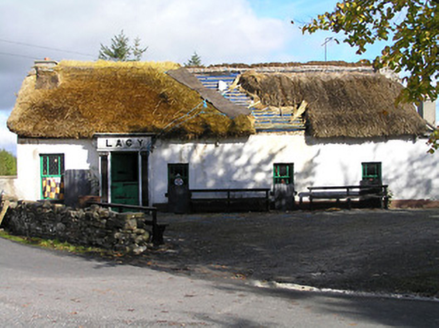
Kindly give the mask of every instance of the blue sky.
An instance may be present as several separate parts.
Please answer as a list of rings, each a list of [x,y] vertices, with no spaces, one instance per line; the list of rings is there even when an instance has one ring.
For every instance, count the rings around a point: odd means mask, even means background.
[[[325,59],[325,49],[322,45],[326,37],[336,36],[323,31],[312,35],[302,35],[300,27],[318,14],[333,10],[337,2],[332,0],[308,1],[298,0],[91,0],[0,0],[0,147],[15,152],[15,135],[7,131],[6,120],[12,109],[22,81],[32,66],[34,60],[49,57],[55,60],[69,59],[82,60],[96,60],[101,44],[111,44],[111,38],[122,30],[132,39],[139,36],[143,45],[149,47],[142,60],[186,62],[195,51],[201,56],[203,64],[276,62],[305,62]],[[360,57],[347,44],[331,42],[327,46],[327,59],[355,62],[361,59],[372,59],[380,53],[376,46]]]

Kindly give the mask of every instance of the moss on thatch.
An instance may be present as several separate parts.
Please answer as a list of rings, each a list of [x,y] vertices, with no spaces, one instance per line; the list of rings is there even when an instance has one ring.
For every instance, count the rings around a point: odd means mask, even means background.
[[[218,110],[208,103],[205,107],[199,94],[174,80],[165,73],[166,70],[179,68],[175,63],[143,63],[131,62],[127,63],[99,61],[94,63],[74,62],[61,62],[54,70],[58,77],[59,82],[56,87],[35,89],[37,76],[33,73],[24,80],[14,109],[8,121],[8,129],[23,137],[72,138],[90,138],[96,133],[123,133],[150,132],[159,134],[163,137],[174,136],[193,138],[204,136],[227,136],[252,133],[251,129],[237,133],[233,120],[220,114]]]
[[[304,101],[308,103],[305,114],[310,134],[316,137],[347,137],[362,138],[384,136],[417,135],[422,134],[426,131],[426,123],[417,113],[413,105],[409,104],[394,104],[403,86],[386,78],[380,74],[368,74],[354,73],[344,74],[326,73],[266,74],[250,71],[241,75],[239,82],[242,88],[254,97],[260,100],[263,106],[286,107],[292,106],[296,108]]]

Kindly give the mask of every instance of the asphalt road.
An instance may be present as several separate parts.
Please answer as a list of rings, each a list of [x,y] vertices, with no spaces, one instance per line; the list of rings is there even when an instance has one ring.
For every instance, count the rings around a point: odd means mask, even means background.
[[[256,287],[251,281],[206,280],[124,264],[73,255],[22,245],[0,238],[0,327],[113,327],[136,326],[160,327],[177,326],[262,327],[380,327],[388,326],[409,327],[430,327],[439,326],[439,302],[374,297],[362,297]]]

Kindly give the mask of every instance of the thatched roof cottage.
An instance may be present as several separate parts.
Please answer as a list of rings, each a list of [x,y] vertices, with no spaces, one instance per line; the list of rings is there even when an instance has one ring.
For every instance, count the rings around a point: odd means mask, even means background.
[[[73,204],[80,194],[98,193],[106,201],[145,205],[160,205],[173,203],[174,192],[175,180],[186,189],[205,189],[260,188],[273,190],[276,199],[276,187],[285,190],[282,194],[290,205],[295,191],[305,190],[311,185],[355,185],[371,176],[381,183],[388,184],[395,199],[406,200],[439,198],[439,173],[435,173],[435,155],[427,155],[426,136],[430,126],[418,113],[414,105],[395,102],[402,87],[398,80],[375,71],[367,64],[332,63],[235,65],[183,68],[173,63],[154,63],[66,62],[38,61],[24,81],[8,123],[8,128],[18,136],[18,172],[21,197],[27,199],[62,199]]]

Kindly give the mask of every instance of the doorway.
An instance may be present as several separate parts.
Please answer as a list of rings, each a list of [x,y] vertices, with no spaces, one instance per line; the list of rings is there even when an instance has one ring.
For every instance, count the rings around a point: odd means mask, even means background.
[[[187,163],[181,163],[177,164],[168,164],[168,210],[175,213],[181,214],[188,213],[190,208],[189,203],[190,196],[189,189],[189,168]]]
[[[111,202],[115,203],[133,205],[139,205],[139,167],[138,152],[111,152]]]
[[[273,166],[273,175],[274,197],[274,205],[276,210],[293,210],[295,201],[294,198],[295,191],[294,182],[294,163],[275,163]]]

